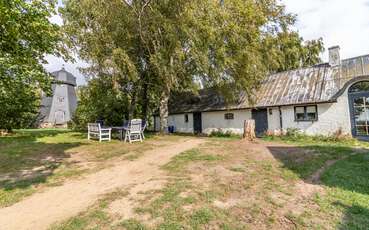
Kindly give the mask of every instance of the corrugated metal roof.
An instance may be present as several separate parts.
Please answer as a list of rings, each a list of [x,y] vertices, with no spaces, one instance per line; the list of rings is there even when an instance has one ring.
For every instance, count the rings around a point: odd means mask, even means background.
[[[345,60],[343,60],[340,66],[332,67],[326,64],[274,74],[266,78],[257,94],[258,95],[256,107],[267,107],[280,105],[293,104],[315,103],[332,101],[334,97],[344,86],[348,82],[354,78],[360,76],[369,75],[369,55]]]
[[[238,103],[227,105],[223,97],[214,91],[209,89],[200,91],[199,95],[188,95],[185,97],[175,97],[170,101],[169,108],[170,113],[179,113],[201,111],[236,109],[241,109],[255,107],[269,107],[287,105],[300,104],[321,103],[334,101],[337,96],[347,83],[356,78],[369,75],[369,55],[342,60],[340,66],[331,67],[329,64],[322,64],[307,68],[304,68],[273,74],[267,77],[261,85],[258,91],[255,95],[257,96],[255,105],[250,105],[246,96],[241,95]]]

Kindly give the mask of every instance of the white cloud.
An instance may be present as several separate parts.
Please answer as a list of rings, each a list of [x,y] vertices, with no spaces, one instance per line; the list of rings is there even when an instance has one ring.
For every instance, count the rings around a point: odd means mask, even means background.
[[[369,54],[369,0],[281,0],[286,6],[288,11],[297,14],[298,16],[297,28],[305,40],[315,39],[322,37],[325,44],[326,48],[337,45],[341,46],[341,58],[348,58],[366,54]],[[327,60],[327,51],[323,56],[324,60]]]

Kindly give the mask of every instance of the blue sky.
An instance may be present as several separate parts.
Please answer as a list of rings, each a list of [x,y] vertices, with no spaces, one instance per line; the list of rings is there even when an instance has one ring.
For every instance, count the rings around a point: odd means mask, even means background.
[[[288,11],[298,15],[298,19],[296,28],[305,40],[316,39],[322,37],[326,48],[337,45],[341,46],[341,58],[348,58],[366,54],[369,54],[369,0],[281,0],[286,6]],[[49,72],[59,70],[64,63],[66,69],[77,77],[78,84],[85,84],[84,78],[77,68],[86,66],[86,63],[78,62],[74,64],[70,63],[66,63],[62,60],[48,55],[47,59],[50,63],[44,66]],[[50,20],[61,25],[62,21],[57,15]],[[322,56],[323,60],[327,62],[328,56],[326,51]]]

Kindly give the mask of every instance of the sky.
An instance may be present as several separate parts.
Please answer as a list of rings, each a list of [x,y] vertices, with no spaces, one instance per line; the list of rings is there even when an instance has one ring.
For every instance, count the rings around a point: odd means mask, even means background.
[[[327,51],[329,47],[339,45],[341,48],[341,58],[343,59],[362,55],[369,54],[369,0],[281,0],[282,3],[286,5],[287,11],[291,13],[297,14],[297,18],[296,29],[305,40],[317,39],[321,37],[325,45],[326,50],[322,55],[323,61],[328,61],[328,55]],[[88,65],[79,60],[75,63],[66,63],[61,59],[50,56],[46,56],[49,64],[45,65],[46,69],[51,72],[60,70],[64,64],[66,70],[77,76],[77,85],[85,84],[85,80],[82,74],[79,72],[78,67],[84,67]],[[59,16],[53,16],[51,21],[60,25],[63,23]]]

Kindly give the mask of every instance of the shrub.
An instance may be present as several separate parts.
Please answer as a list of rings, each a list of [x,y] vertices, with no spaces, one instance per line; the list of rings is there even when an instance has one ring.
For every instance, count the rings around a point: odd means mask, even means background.
[[[234,134],[230,131],[223,132],[222,130],[213,130],[209,135],[209,137],[215,137],[226,138],[231,137],[236,135]]]

